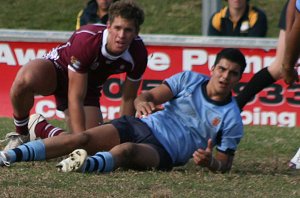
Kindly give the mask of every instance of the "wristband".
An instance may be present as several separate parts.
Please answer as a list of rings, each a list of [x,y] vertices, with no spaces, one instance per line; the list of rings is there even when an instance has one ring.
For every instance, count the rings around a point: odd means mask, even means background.
[[[213,156],[211,159],[211,161],[209,167],[212,167],[214,163],[215,160]]]
[[[210,167],[212,168],[215,161],[219,162],[218,163],[218,169],[217,167],[216,171],[220,171],[222,167],[222,163],[218,160],[216,160],[213,156],[210,163]]]

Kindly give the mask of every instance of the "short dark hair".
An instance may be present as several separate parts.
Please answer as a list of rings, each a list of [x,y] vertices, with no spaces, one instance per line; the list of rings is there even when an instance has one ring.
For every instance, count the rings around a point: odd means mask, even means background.
[[[116,17],[120,16],[125,19],[134,21],[137,32],[139,32],[140,28],[144,21],[144,12],[134,1],[130,0],[122,0],[114,2],[111,6],[110,5],[108,16],[109,14],[109,19],[110,23],[112,23]]]
[[[246,60],[244,55],[239,49],[233,48],[223,48],[217,55],[214,64],[215,67],[219,62],[223,58],[238,64],[241,68],[241,77],[245,69],[247,64],[246,65]]]

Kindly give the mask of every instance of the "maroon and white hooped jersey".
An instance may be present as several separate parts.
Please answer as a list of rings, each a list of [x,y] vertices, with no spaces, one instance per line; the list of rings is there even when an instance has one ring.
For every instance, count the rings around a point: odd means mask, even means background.
[[[44,58],[52,60],[56,65],[66,72],[69,69],[76,72],[83,73],[88,73],[88,87],[101,88],[109,76],[113,74],[126,73],[127,78],[133,81],[137,81],[141,79],[147,65],[147,56],[148,56],[146,48],[141,38],[137,37],[134,39],[129,47],[125,52],[118,56],[114,56],[108,53],[105,47],[107,43],[108,31],[104,25],[94,25],[88,25],[82,26],[79,30],[75,31],[67,42],[51,50]]]

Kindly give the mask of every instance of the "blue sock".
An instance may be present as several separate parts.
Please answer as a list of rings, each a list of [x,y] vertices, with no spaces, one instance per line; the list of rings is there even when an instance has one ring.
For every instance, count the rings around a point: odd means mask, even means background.
[[[109,172],[113,171],[114,167],[114,162],[112,154],[109,152],[99,152],[92,156],[88,157],[85,162],[81,169],[82,169],[83,174],[85,171],[86,173],[93,172],[98,172],[96,173],[103,172]]]
[[[42,140],[37,140],[35,141],[29,142],[25,144],[21,145],[14,149],[10,150],[9,149],[6,153],[10,162],[11,163],[23,161],[38,161],[45,160],[46,158],[46,154],[45,145]]]

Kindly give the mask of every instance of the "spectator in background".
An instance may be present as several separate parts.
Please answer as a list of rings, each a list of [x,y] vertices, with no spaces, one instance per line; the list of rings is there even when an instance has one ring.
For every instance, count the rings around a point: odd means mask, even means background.
[[[249,4],[249,0],[225,0],[228,1],[228,6],[226,6],[219,11],[213,14],[211,18],[208,33],[209,36],[234,36],[255,37],[265,37],[267,33],[267,18],[264,12],[260,9]]]
[[[76,25],[76,29],[78,29],[83,25],[94,23],[97,23],[106,24],[108,20],[108,11],[109,7],[113,1],[114,0],[90,0],[85,8],[78,13]]]

